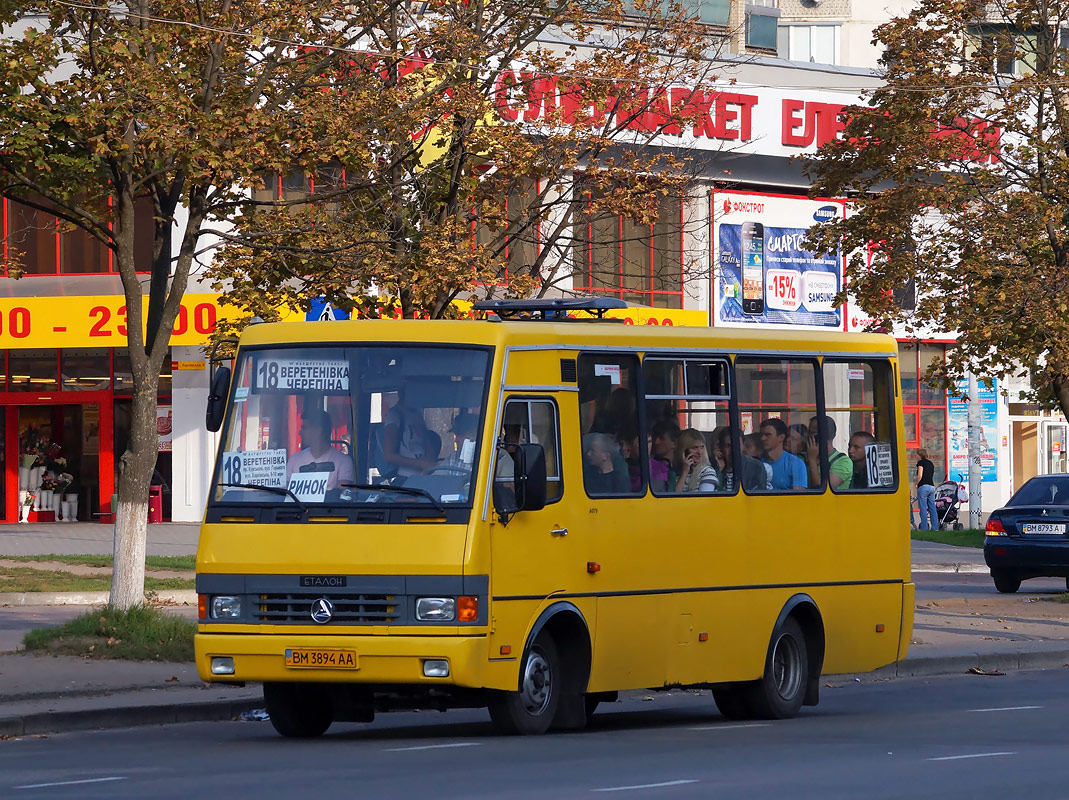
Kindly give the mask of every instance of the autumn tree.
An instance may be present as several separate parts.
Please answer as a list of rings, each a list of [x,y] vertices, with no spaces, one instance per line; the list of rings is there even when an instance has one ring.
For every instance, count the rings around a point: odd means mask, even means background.
[[[342,93],[332,92],[331,77],[352,74],[352,51],[377,46],[368,22],[380,23],[398,10],[387,6],[297,0],[232,3],[228,0],[132,0],[105,4],[0,0],[0,195],[60,218],[110,249],[126,298],[129,350],[134,386],[130,442],[120,464],[111,605],[124,608],[142,602],[148,491],[157,452],[156,412],[157,384],[176,316],[196,258],[215,241],[210,234],[227,229],[263,171],[284,172],[295,162],[325,162],[358,146],[356,136],[333,137],[351,123],[323,116],[326,106]],[[134,263],[136,203],[150,201],[154,210],[152,263]]]
[[[301,310],[312,297],[324,296],[336,306],[375,314],[382,305],[406,315],[449,316],[454,298],[486,293],[488,286],[511,296],[543,295],[565,281],[595,247],[650,252],[650,225],[681,227],[679,205],[700,169],[686,144],[713,126],[714,82],[725,64],[716,60],[723,41],[694,19],[693,8],[650,0],[624,4],[618,0],[533,0],[445,0],[432,3],[352,8],[368,37],[348,54],[343,69],[323,76],[327,87],[305,110],[325,120],[321,142],[292,140],[289,169],[280,173],[290,191],[277,192],[278,175],[266,173],[264,186],[250,197],[210,271],[228,302],[268,319],[282,308]],[[675,281],[679,282],[681,254],[674,255]],[[616,274],[591,278],[616,285]],[[591,228],[599,233],[596,245],[589,244]]]
[[[943,378],[972,373],[985,378],[1030,372],[1037,396],[1069,413],[1069,64],[1063,44],[1069,5],[1058,0],[977,2],[922,0],[911,13],[877,28],[876,37],[884,47],[885,84],[871,93],[868,107],[851,109],[843,138],[824,147],[813,164],[814,193],[851,196],[855,207],[845,220],[813,231],[817,249],[842,241],[851,253],[846,272],[852,292],[877,325],[901,324],[908,333],[957,332],[957,346],[949,350]],[[904,310],[896,305],[894,290],[916,281],[917,308]]]

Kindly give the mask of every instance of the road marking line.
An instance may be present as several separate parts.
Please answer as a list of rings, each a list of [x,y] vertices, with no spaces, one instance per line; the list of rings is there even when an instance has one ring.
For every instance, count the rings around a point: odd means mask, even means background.
[[[461,743],[441,744],[422,746],[418,746],[386,749],[382,752],[394,752],[413,751],[437,749],[465,747],[472,746],[481,746],[481,743],[470,742],[466,743]]]
[[[929,761],[948,761],[986,757],[1003,756],[1015,755],[1018,753],[1005,751],[1006,752],[995,752],[971,754],[945,757],[931,758],[925,759]]]
[[[70,781],[45,783],[15,786],[14,789],[31,789],[52,787],[73,785],[99,783],[105,782],[125,780],[126,778],[122,776],[117,776],[113,777],[109,777],[90,779],[74,780]]]
[[[755,728],[768,727],[770,723],[751,723],[747,724],[733,724],[693,727],[688,730],[697,731],[720,730],[731,730],[747,728]]]
[[[1010,707],[990,708],[974,709],[968,710],[968,713],[995,712],[1006,711],[1042,709],[1044,706],[1036,705],[1026,705],[1024,706]]]
[[[597,788],[590,791],[594,792],[612,792],[634,790],[665,787],[688,784],[697,783],[697,779],[684,779],[672,781],[647,784],[616,787]]]

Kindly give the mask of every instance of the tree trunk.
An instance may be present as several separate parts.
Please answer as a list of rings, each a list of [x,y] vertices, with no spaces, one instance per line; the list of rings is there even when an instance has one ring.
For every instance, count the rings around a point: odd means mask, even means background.
[[[115,608],[126,609],[144,602],[144,582],[149,488],[157,457],[158,439],[156,424],[156,393],[158,381],[150,379],[151,386],[133,394],[130,442],[120,461],[117,516],[115,520],[113,577],[109,605]]]

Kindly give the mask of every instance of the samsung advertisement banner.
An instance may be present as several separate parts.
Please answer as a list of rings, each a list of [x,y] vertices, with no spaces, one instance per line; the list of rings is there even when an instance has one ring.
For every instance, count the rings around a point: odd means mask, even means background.
[[[714,229],[713,277],[714,325],[765,325],[777,327],[802,327],[822,329],[843,329],[842,309],[835,307],[834,300],[842,285],[843,260],[840,252],[817,254],[804,249],[802,243],[808,228],[816,223],[843,217],[845,202],[761,194],[717,191],[712,194]]]

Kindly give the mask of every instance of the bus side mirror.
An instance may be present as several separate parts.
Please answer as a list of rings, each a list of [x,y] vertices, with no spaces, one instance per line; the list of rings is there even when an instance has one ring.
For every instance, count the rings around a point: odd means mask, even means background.
[[[211,382],[211,386],[208,398],[205,418],[207,431],[216,432],[221,428],[224,415],[226,399],[228,395],[231,376],[230,367],[220,366],[216,370]]]
[[[515,512],[538,510],[545,506],[547,491],[547,478],[544,448],[537,444],[518,445],[499,445],[492,493],[494,508],[505,524]]]

